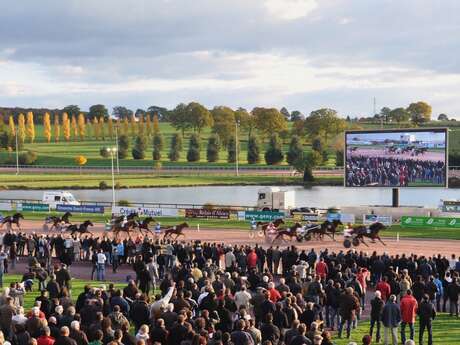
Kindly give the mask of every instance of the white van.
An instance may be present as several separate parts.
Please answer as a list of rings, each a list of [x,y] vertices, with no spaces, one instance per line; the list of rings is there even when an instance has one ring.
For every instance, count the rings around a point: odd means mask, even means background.
[[[257,208],[262,211],[275,210],[288,210],[295,207],[295,191],[283,191],[276,187],[267,187],[259,190],[258,193]]]
[[[43,203],[51,205],[50,206],[50,208],[55,209],[57,204],[68,205],[80,205],[80,202],[75,198],[73,194],[67,191],[46,191],[43,195],[43,200],[42,198]]]

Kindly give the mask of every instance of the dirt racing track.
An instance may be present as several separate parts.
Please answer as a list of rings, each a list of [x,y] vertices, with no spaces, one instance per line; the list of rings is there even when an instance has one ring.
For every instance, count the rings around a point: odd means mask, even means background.
[[[430,256],[440,254],[445,255],[449,257],[453,254],[459,255],[460,241],[455,240],[417,239],[404,238],[397,241],[396,238],[384,238],[386,232],[382,232],[383,240],[386,244],[385,246],[378,242],[372,243],[367,239],[365,240],[369,246],[361,245],[354,248],[360,251],[371,253],[374,251],[381,253],[385,252],[391,255],[402,254],[410,255],[411,253],[419,255]],[[267,246],[271,244],[266,238],[257,236],[250,238],[249,231],[229,229],[202,229],[198,230],[195,227],[185,230],[185,238],[180,236],[179,240],[200,240],[204,242],[213,242],[224,243],[230,245],[242,245],[249,244],[253,245],[257,244]],[[304,249],[309,250],[313,248],[317,250],[322,250],[326,249],[337,252],[341,250],[348,250],[343,247],[343,236],[338,234],[336,242],[327,237],[322,241],[316,240],[300,243],[293,239],[292,241],[278,241],[273,245],[278,245],[282,247],[289,245],[294,245],[300,249]],[[42,229],[44,222],[36,221],[24,221],[20,224],[24,232],[29,233],[35,232],[39,234],[44,233]],[[90,229],[95,236],[101,236],[105,233],[104,228],[104,224],[99,223]],[[47,234],[57,234],[57,231],[52,231]],[[133,237],[140,233],[136,231]]]
[[[357,157],[361,156],[368,157],[377,157],[398,159],[402,159],[407,160],[407,159],[424,161],[445,161],[445,156],[443,152],[434,152],[428,151],[424,153],[417,156],[413,156],[409,153],[398,154],[394,153],[389,153],[385,151],[387,150],[381,149],[369,149],[359,148],[354,151],[347,153],[348,156]]]

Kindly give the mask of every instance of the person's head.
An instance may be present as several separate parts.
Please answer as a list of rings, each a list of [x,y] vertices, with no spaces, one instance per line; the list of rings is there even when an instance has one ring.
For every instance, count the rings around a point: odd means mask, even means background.
[[[144,324],[145,325],[142,325],[139,329],[139,333],[142,334],[148,334],[149,332],[149,328],[148,326]]]
[[[389,301],[389,302],[394,303],[396,302],[396,297],[393,293],[391,296],[390,294]]]
[[[306,326],[304,323],[301,323],[298,328],[298,330],[299,334],[304,335],[305,335],[307,327]]]
[[[314,336],[313,340],[313,344],[316,345],[321,345],[323,338],[322,336],[317,334],[317,335]]]
[[[45,336],[50,336],[51,332],[50,328],[48,326],[44,326],[43,328],[43,332]]]
[[[381,292],[378,290],[376,290],[375,293],[375,297],[381,299]]]
[[[76,331],[80,330],[80,325],[79,321],[72,321],[70,325],[71,329],[76,330]]]
[[[123,332],[119,329],[118,329],[114,331],[114,340],[118,342],[121,342],[121,340],[123,337]]]
[[[53,316],[51,316],[48,320],[48,324],[50,324],[57,325],[57,321],[55,317]]]
[[[70,331],[68,327],[67,326],[63,326],[62,328],[61,326],[60,332],[61,336],[65,336],[63,337],[69,336]]]
[[[34,338],[30,338],[29,343],[28,341],[28,345],[37,345],[37,340]]]
[[[414,341],[410,339],[408,340],[403,344],[406,345],[415,345],[416,344],[415,341]]]
[[[370,345],[372,342],[372,337],[369,335],[364,335],[362,339],[362,344],[365,345]]]
[[[413,290],[409,289],[406,291],[406,295],[412,296],[410,295],[412,295],[412,291]]]

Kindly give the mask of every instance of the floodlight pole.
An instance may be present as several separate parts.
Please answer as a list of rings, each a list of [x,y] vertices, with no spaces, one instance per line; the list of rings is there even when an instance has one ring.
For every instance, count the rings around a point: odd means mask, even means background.
[[[115,192],[114,167],[114,154],[117,154],[117,152],[116,148],[110,148],[111,158],[111,166],[112,184],[112,207],[115,207],[116,203]]]
[[[399,188],[392,188],[392,207],[399,207]]]
[[[18,131],[16,128],[15,134],[15,138],[16,154],[16,175],[19,175],[19,160],[18,143]]]
[[[236,176],[239,176],[239,161],[238,144],[238,121],[236,121],[235,124],[235,141],[236,163]]]
[[[118,149],[119,151],[118,142],[118,125],[115,126],[116,142],[116,158],[117,174],[119,174],[120,173],[119,168],[119,162]]]

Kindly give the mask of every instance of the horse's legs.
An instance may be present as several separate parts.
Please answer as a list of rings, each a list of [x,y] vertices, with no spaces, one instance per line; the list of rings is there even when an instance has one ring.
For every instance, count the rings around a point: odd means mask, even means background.
[[[379,235],[376,235],[376,237],[385,247],[386,245],[381,239]]]
[[[364,237],[361,237],[361,242],[368,247],[370,246],[364,241]]]

